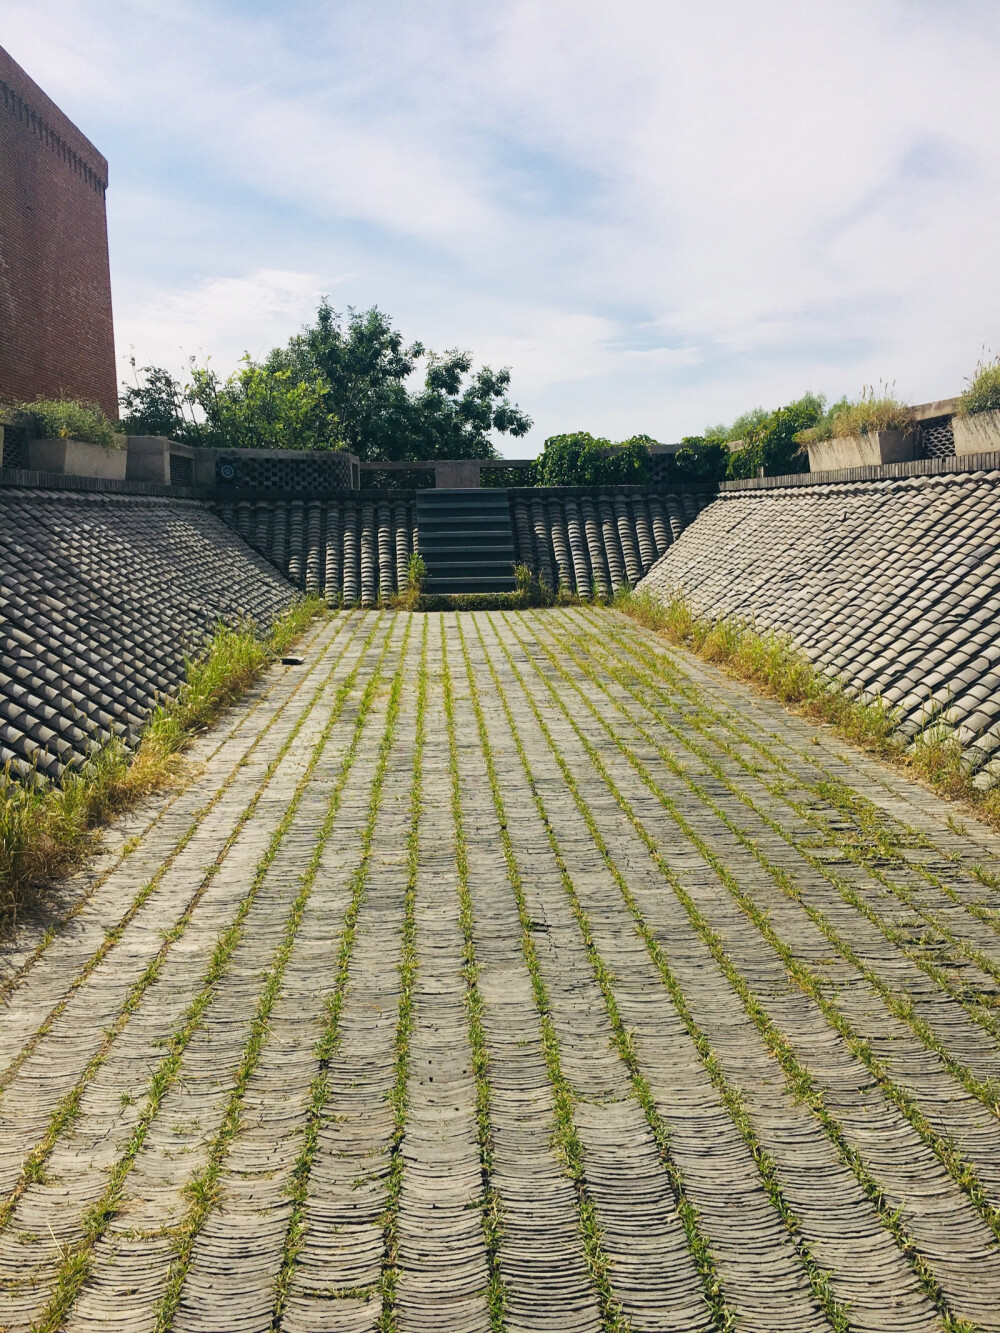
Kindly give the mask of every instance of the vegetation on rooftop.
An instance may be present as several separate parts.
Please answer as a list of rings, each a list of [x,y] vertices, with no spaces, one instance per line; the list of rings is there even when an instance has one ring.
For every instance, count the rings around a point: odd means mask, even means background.
[[[834,438],[847,438],[887,431],[905,431],[913,425],[913,412],[911,407],[896,397],[890,386],[880,384],[878,392],[873,386],[865,386],[860,397],[854,401],[844,399],[835,404],[807,429],[801,430],[795,438],[802,444]]]
[[[20,780],[9,766],[0,771],[0,932],[10,927],[23,912],[38,902],[50,884],[78,867],[95,846],[101,825],[177,779],[183,750],[230,705],[237,701],[271,661],[282,655],[324,605],[317,597],[301,600],[262,638],[251,623],[219,627],[202,654],[187,663],[186,680],[175,697],[165,700],[152,715],[133,754],[119,738],[108,743],[79,771],[66,773],[58,784]]]
[[[31,402],[21,402],[14,405],[10,413],[11,424],[26,431],[33,438],[53,438],[72,439],[101,446],[108,450],[124,448],[125,438],[118,423],[111,420],[96,403],[78,399],[54,399],[40,398]]]
[[[657,443],[648,436],[637,436],[616,445],[606,438],[596,438],[587,432],[580,431],[547,438],[533,468],[534,483],[541,486],[608,486],[628,484],[638,485],[645,484],[649,477],[651,462],[649,445]]]
[[[989,357],[984,353],[959,400],[959,410],[964,415],[974,415],[984,412],[1000,410],[1000,357]]]
[[[418,341],[407,345],[388,317],[375,306],[363,313],[350,308],[344,316],[323,301],[312,324],[259,362],[246,355],[237,370],[225,380],[207,363],[199,366],[192,360],[186,384],[163,367],[133,365],[134,384],[122,386],[121,403],[125,428],[129,434],[157,434],[203,446],[316,449],[346,449],[365,461],[497,457],[493,434],[521,436],[531,427],[531,419],[509,400],[510,372],[474,366],[470,352],[454,349],[435,354]],[[412,379],[422,372],[422,383],[412,388]]]

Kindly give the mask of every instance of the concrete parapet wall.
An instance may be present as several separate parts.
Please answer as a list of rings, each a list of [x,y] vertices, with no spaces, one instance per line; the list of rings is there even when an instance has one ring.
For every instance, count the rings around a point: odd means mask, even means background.
[[[849,477],[808,475],[728,484],[644,579],[639,588],[664,599],[677,590],[704,616],[741,618],[760,630],[784,633],[826,674],[865,699],[880,698],[898,711],[900,727],[907,738],[941,725],[961,743],[966,762],[984,788],[1000,779],[1000,457],[989,455],[986,467],[968,471],[969,460],[943,459],[856,471],[876,476]]]

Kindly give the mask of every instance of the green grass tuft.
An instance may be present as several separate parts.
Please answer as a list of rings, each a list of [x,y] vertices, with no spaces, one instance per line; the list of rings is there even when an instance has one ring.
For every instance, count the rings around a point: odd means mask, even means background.
[[[49,886],[80,864],[95,846],[97,831],[113,817],[176,780],[181,766],[180,755],[195,735],[215,721],[227,707],[235,703],[274,658],[281,655],[324,605],[318,598],[307,598],[295,605],[262,639],[250,624],[219,627],[201,656],[188,662],[186,680],[175,697],[162,703],[154,712],[133,755],[119,738],[111,741],[78,771],[67,773],[58,784],[19,779],[9,765],[0,772],[0,931],[11,928],[19,916],[39,902]]]

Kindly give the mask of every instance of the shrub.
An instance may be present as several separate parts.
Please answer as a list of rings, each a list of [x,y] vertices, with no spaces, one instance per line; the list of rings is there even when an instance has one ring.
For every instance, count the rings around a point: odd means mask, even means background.
[[[960,414],[965,415],[972,415],[984,412],[1000,410],[1000,357],[988,360],[981,358],[974,373],[967,381],[968,388],[960,395]]]
[[[406,567],[406,587],[393,597],[391,604],[394,608],[414,611],[420,609],[428,574],[426,562],[417,552],[412,552],[408,559]]]
[[[833,406],[813,427],[799,432],[796,438],[800,444],[833,438],[843,438],[877,433],[881,431],[905,431],[913,425],[913,410],[888,391],[888,386],[881,386],[877,397],[873,386],[865,386],[860,398],[853,402],[844,399]]]
[[[808,463],[802,452],[800,438],[804,431],[815,426],[823,417],[825,402],[824,396],[807,393],[799,399],[761,417],[758,411],[747,415],[741,420],[746,423],[742,431],[743,447],[729,455],[729,477],[746,478],[756,476],[761,469],[767,477],[807,471]]]
[[[638,435],[616,446],[604,438],[591,436],[588,432],[576,432],[547,438],[535,465],[535,484],[543,486],[610,486],[627,484],[642,485],[647,481],[650,469],[649,445],[655,442],[648,436]]]
[[[110,419],[97,404],[75,399],[39,399],[33,402],[22,402],[14,406],[14,424],[26,430],[35,438],[54,438],[73,439],[100,445],[108,450],[124,448],[125,436],[116,432],[117,424]]]
[[[707,437],[685,437],[681,442],[682,447],[668,459],[668,476],[670,480],[707,482],[720,481],[728,475],[730,452],[726,442]]]

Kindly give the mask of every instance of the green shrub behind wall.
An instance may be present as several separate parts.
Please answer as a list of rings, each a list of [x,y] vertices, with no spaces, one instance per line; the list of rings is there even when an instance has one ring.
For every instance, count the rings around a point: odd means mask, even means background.
[[[39,399],[35,401],[16,404],[13,410],[13,424],[25,430],[34,438],[55,438],[72,439],[100,445],[109,450],[124,448],[125,436],[117,432],[117,425],[96,404],[77,399]]]
[[[535,484],[542,486],[605,486],[646,484],[650,471],[649,444],[656,443],[647,436],[637,436],[617,446],[605,438],[594,437],[587,432],[576,432],[547,438],[535,465]]]

